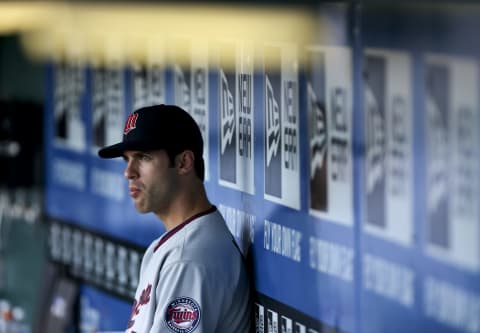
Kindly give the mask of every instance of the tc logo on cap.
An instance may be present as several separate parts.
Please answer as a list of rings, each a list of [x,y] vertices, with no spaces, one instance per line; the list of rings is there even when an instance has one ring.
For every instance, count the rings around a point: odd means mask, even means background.
[[[132,130],[136,128],[136,124],[138,117],[138,113],[133,113],[129,115],[126,121],[124,131],[124,135],[126,135]]]

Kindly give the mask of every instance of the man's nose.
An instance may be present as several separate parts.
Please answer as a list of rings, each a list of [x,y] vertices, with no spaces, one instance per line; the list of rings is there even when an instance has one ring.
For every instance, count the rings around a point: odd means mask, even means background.
[[[133,163],[130,161],[128,161],[126,167],[124,171],[124,177],[127,179],[134,179],[138,177],[138,173],[135,168]]]

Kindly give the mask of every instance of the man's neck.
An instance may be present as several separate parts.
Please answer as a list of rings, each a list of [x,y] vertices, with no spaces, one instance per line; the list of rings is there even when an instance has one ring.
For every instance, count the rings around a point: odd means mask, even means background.
[[[209,201],[203,188],[202,191],[194,193],[185,193],[177,197],[171,204],[168,211],[156,214],[162,221],[167,231],[169,231],[186,221],[191,217],[206,211],[212,207],[212,205]]]

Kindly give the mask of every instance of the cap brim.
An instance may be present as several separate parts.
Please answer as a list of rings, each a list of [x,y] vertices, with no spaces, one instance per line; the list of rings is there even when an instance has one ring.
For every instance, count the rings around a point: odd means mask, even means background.
[[[102,148],[98,152],[99,157],[104,158],[113,158],[122,156],[124,151],[125,151],[125,144],[122,142],[116,144]]]
[[[160,147],[155,147],[151,146],[151,143],[148,143],[136,141],[126,141],[102,148],[98,152],[99,157],[104,158],[113,158],[122,157],[125,151],[132,150],[145,151],[157,149],[160,149]]]

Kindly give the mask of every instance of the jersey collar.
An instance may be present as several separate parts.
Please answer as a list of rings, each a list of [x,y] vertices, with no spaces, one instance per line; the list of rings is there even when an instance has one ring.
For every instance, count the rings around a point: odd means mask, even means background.
[[[169,231],[159,240],[158,244],[154,247],[154,252],[164,243],[176,233],[180,230],[187,225],[200,217],[207,215],[217,210],[216,206],[212,205],[210,208],[204,211],[194,215],[189,218],[185,221]]]

